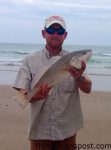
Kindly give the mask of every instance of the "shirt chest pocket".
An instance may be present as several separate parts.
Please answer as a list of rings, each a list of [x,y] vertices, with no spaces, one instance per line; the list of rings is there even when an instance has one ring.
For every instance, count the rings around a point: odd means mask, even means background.
[[[68,79],[64,81],[59,83],[57,86],[58,92],[61,92],[70,93],[75,91],[76,87],[74,79],[71,77],[69,78]]]
[[[42,66],[41,64],[41,66],[37,68],[32,70],[31,72],[32,76],[32,83],[31,87],[35,86],[35,85],[40,79],[44,73],[48,70],[49,66]]]

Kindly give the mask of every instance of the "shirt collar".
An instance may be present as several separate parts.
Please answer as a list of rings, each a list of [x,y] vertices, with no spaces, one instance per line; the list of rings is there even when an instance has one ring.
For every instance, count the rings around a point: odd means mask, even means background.
[[[43,51],[47,58],[51,58],[52,57],[49,52],[46,48],[46,46],[43,50]],[[62,48],[58,55],[61,56],[63,56],[63,50]]]

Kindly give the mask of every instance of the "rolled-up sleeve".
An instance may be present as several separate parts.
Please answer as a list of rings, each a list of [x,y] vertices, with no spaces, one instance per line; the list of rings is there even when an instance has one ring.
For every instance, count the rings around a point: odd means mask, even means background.
[[[14,83],[13,88],[17,90],[24,89],[25,89],[29,90],[30,88],[31,78],[31,74],[30,69],[28,63],[28,59],[29,59],[27,55],[23,60],[22,64],[17,75],[16,79]]]

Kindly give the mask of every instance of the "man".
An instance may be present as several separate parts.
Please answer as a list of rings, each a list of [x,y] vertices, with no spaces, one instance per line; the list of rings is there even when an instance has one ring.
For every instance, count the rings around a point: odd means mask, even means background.
[[[81,108],[79,94],[79,89],[86,93],[90,93],[91,89],[91,80],[87,78],[86,74],[84,72],[86,65],[83,61],[82,64],[82,68],[79,70],[71,66],[67,69],[71,74],[70,78],[60,83],[56,86],[52,88],[51,86],[46,83],[40,83],[38,91],[30,101],[31,109],[30,113],[29,130],[29,137],[31,145],[31,150],[76,150],[76,134],[79,129],[83,127],[83,121]],[[35,84],[34,79],[36,74],[36,78],[41,68],[46,65],[50,66],[54,57],[58,55],[63,56],[67,54],[67,51],[63,50],[62,45],[67,36],[66,26],[63,18],[58,16],[51,16],[45,20],[44,28],[42,31],[42,36],[46,41],[46,45],[43,50],[30,55],[26,56],[20,69],[14,85],[14,88],[20,91],[25,95],[28,90],[33,88]]]

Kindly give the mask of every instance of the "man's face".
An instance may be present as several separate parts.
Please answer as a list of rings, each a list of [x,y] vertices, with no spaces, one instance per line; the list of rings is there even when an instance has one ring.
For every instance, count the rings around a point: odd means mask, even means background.
[[[61,48],[62,45],[67,35],[67,32],[64,32],[64,34],[59,34],[58,31],[55,31],[55,32],[51,34],[46,31],[48,30],[43,30],[42,32],[43,36],[46,40],[47,44],[48,45],[52,48]],[[52,28],[52,30],[57,29],[57,30],[62,28],[61,25],[57,24],[54,24],[49,27]]]

